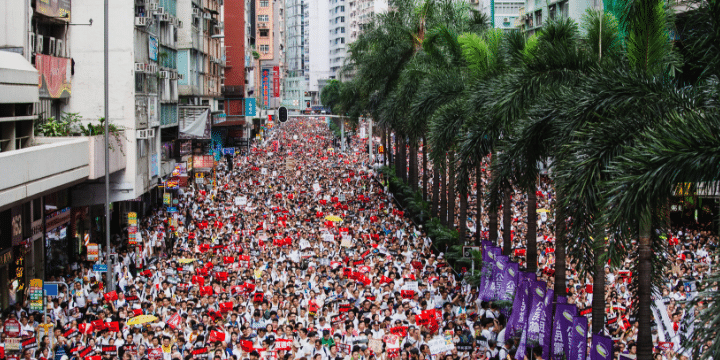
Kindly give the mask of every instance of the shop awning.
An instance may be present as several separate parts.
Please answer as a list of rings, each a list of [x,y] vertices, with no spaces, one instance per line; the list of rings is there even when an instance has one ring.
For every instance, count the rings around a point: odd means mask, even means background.
[[[5,51],[0,51],[0,92],[4,95],[0,97],[0,103],[35,103],[39,101],[38,71],[21,55],[17,53]]]

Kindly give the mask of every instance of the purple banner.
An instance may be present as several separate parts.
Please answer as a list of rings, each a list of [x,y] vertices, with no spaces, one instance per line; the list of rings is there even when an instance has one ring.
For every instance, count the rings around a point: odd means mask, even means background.
[[[556,307],[553,326],[552,355],[552,360],[564,360],[565,349],[569,349],[571,331],[573,323],[573,318],[578,315],[576,305],[572,304],[557,304]]]
[[[495,288],[496,284],[493,277],[496,273],[495,268],[495,264],[498,258],[501,254],[501,248],[494,246],[490,246],[487,251],[487,258],[483,258],[483,267],[482,276],[487,278],[485,285],[484,292],[480,293],[482,301],[492,301],[495,294]]]
[[[568,297],[566,296],[557,296],[557,304],[567,304]]]
[[[519,264],[514,262],[510,262],[506,264],[504,275],[505,286],[504,287],[504,291],[501,295],[500,300],[506,301],[511,299],[515,296],[518,285],[519,269]]]
[[[602,335],[596,334],[592,334],[592,345],[590,349],[591,353],[590,360],[612,360],[613,352],[613,342],[611,338]]]
[[[502,255],[498,255],[494,265],[492,278],[495,283],[495,287],[493,296],[492,301],[502,300],[501,299],[504,295],[506,287],[505,277],[506,271],[506,267],[509,262],[508,256]]]
[[[541,321],[540,328],[540,338],[543,349],[543,359],[549,359],[551,349],[552,333],[552,312],[554,296],[554,290],[547,290],[544,301],[544,306],[543,317]]]
[[[508,320],[506,332],[506,340],[520,335],[524,328],[525,323],[523,319],[527,318],[530,308],[530,302],[532,298],[530,295],[530,288],[531,282],[525,274],[527,273],[523,272],[518,281],[519,281],[518,286],[513,303],[513,311]]]
[[[544,302],[546,291],[546,284],[542,281],[536,281],[534,285],[531,288],[532,303],[531,304],[528,320],[525,330],[528,334],[527,337],[527,341],[533,345],[540,344],[541,324],[543,315],[545,311]]]
[[[586,317],[582,316],[575,316],[573,319],[573,323],[570,335],[570,341],[569,354],[566,360],[586,360],[587,344],[587,339],[588,321]]]
[[[488,253],[491,246],[492,246],[492,242],[488,241],[482,241],[481,245],[482,257],[482,263],[480,266],[481,275],[480,284],[478,288],[478,296],[482,301],[482,299],[487,287],[489,286],[489,282],[491,270],[489,260],[488,262],[489,257]]]

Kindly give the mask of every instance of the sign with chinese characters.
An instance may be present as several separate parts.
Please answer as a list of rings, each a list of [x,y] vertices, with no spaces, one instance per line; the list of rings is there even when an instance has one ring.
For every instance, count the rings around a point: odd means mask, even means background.
[[[43,279],[30,279],[29,293],[28,294],[30,302],[29,306],[31,311],[35,310],[36,311],[43,311]]]
[[[99,258],[99,249],[98,244],[93,243],[89,243],[87,247],[87,261],[97,261]]]

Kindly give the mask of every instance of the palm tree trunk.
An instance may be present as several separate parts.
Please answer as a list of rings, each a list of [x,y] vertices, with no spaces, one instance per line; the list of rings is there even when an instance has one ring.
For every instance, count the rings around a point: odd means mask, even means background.
[[[394,157],[395,171],[396,177],[400,178],[398,179],[403,179],[402,172],[401,173],[400,151],[400,137],[398,133],[396,131],[395,136],[395,148]]]
[[[423,194],[423,200],[426,201],[429,199],[427,197],[428,193],[428,188],[427,181],[428,183],[427,166],[427,145],[425,140],[423,137],[422,156],[422,172]]]
[[[482,176],[481,161],[476,166],[476,204],[476,246],[480,246],[482,239],[482,182]]]
[[[535,273],[537,270],[537,206],[535,183],[527,191],[527,225],[526,238],[527,244],[526,259],[528,271]]]
[[[455,227],[455,210],[456,202],[455,179],[455,156],[454,151],[451,150],[448,155],[448,173],[449,177],[448,182],[448,208],[447,223],[449,228],[451,229]]]
[[[566,261],[565,218],[564,209],[562,205],[563,199],[560,191],[556,190],[555,227],[555,271],[554,296],[566,296],[566,290],[567,286],[566,281]]]
[[[440,189],[440,175],[438,166],[434,162],[433,167],[433,175],[432,194],[432,198],[431,217],[438,217],[439,215],[440,192],[439,187]]]
[[[503,216],[503,255],[510,255],[512,250],[511,228],[512,220],[512,190],[509,186],[504,189]]]
[[[439,217],[442,225],[447,225],[447,185],[445,168],[439,169],[440,173],[440,210]],[[442,161],[445,161],[444,157]]]
[[[398,144],[400,145],[396,151],[398,152],[398,159],[400,163],[400,170],[401,178],[407,185],[408,179],[408,174],[406,144],[406,140],[404,135],[400,134],[396,135],[399,139]]]
[[[414,192],[418,190],[418,168],[417,157],[418,145],[416,141],[411,141],[409,148],[409,180],[411,188]]]
[[[386,165],[387,165],[387,156],[386,137],[386,131],[385,127],[382,127],[381,138],[381,144],[383,148],[384,153],[383,156],[383,164]]]
[[[592,312],[592,333],[602,333],[605,325],[605,285],[606,279],[604,271],[605,263],[606,262],[601,259],[605,252],[605,240],[604,227],[595,225],[598,229],[595,232],[595,249],[597,249],[595,255],[595,273],[593,281]]]
[[[638,360],[652,359],[652,351],[653,345],[652,341],[651,328],[652,262],[651,233],[652,232],[651,211],[644,212],[640,221],[638,250],[639,254],[638,273],[638,321],[639,323],[637,348]]]
[[[460,192],[460,202],[458,230],[459,237],[461,244],[465,244],[466,242],[467,215],[467,199],[468,195],[466,190]]]

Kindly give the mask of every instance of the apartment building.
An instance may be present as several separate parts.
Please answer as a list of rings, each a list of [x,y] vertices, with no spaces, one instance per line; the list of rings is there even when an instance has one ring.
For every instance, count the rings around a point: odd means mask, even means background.
[[[557,17],[566,18],[571,18],[580,23],[583,16],[589,8],[602,9],[603,5],[601,0],[559,0],[547,1],[531,0],[527,0],[524,5],[518,11],[517,17],[513,25],[523,29],[530,34],[537,32],[548,19],[552,19]]]

